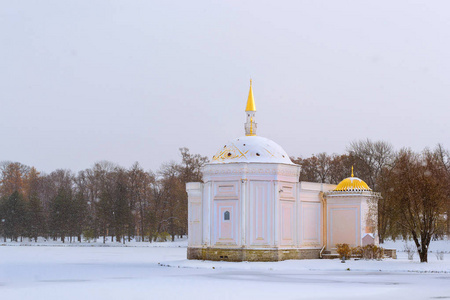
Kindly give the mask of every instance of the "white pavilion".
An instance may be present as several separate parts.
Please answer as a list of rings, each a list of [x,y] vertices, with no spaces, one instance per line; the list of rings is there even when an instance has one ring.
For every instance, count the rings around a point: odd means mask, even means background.
[[[337,243],[346,243],[352,246],[359,246],[372,243],[377,244],[376,207],[379,194],[373,192],[364,181],[352,175],[337,185],[307,182],[299,182],[300,166],[293,163],[281,146],[269,139],[257,135],[256,110],[251,83],[245,112],[246,116],[245,135],[225,143],[203,168],[203,182],[187,182],[188,204],[188,259],[242,261],[276,261],[290,259],[308,259],[321,257],[324,251],[332,251]]]

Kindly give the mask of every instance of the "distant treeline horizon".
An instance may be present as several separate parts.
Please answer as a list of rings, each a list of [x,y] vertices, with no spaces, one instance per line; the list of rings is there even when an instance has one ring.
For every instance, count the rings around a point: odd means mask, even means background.
[[[81,238],[94,238],[110,236],[119,242],[136,237],[142,241],[152,241],[187,234],[187,196],[184,185],[188,182],[202,181],[201,167],[210,160],[199,154],[191,154],[188,148],[180,148],[181,161],[165,163],[156,171],[145,171],[137,162],[128,169],[107,161],[97,162],[90,168],[75,173],[66,169],[58,169],[48,174],[41,173],[33,167],[24,165],[19,162],[0,162],[0,235],[5,239],[16,240],[26,237],[35,239],[39,236],[55,239],[69,237],[81,241]],[[393,177],[403,170],[397,170],[400,161],[408,156],[409,164],[419,163],[426,166],[436,164],[436,170],[427,172],[442,172],[435,175],[446,180],[440,185],[446,186],[439,209],[433,208],[440,215],[432,221],[447,224],[433,227],[432,234],[441,235],[449,231],[450,225],[448,221],[443,222],[450,210],[449,199],[450,158],[449,151],[439,144],[432,150],[426,149],[421,152],[415,152],[406,148],[395,151],[392,145],[383,141],[372,141],[368,139],[350,143],[343,154],[318,153],[305,158],[291,157],[292,161],[301,166],[299,181],[306,181],[336,184],[351,175],[351,168],[354,167],[354,175],[365,181],[373,190],[382,194],[383,198],[378,201],[378,232],[382,242],[385,238],[412,235],[399,220],[399,212],[394,210],[396,195],[406,192],[406,185],[400,186]]]

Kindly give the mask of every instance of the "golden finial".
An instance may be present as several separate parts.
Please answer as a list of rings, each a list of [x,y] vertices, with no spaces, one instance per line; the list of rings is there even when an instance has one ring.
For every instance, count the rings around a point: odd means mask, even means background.
[[[354,177],[353,168],[353,164],[352,166],[351,177]]]
[[[246,109],[245,111],[256,111],[256,108],[253,95],[252,88],[252,79],[250,79],[250,88],[248,98]]]

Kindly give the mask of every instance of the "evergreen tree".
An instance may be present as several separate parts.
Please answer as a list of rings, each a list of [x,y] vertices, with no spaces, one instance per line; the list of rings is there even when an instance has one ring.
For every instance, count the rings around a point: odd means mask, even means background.
[[[125,234],[127,233],[127,229],[131,224],[132,217],[129,202],[127,182],[127,177],[125,171],[120,169],[121,170],[117,170],[116,178],[114,195],[113,200],[113,214],[114,229],[116,237],[116,241],[120,241],[122,237],[125,239]]]
[[[6,242],[5,224],[5,219],[4,212],[5,202],[7,201],[7,197],[5,196],[4,196],[0,198],[0,232],[3,238],[4,242]]]
[[[28,237],[33,238],[37,243],[37,238],[44,235],[45,229],[45,219],[44,215],[41,201],[37,195],[37,193],[34,193],[30,196],[28,204],[27,202],[28,207],[27,228]]]
[[[18,237],[22,237],[26,231],[26,217],[27,213],[26,208],[26,204],[22,196],[19,192],[15,191],[8,197],[3,200],[1,205],[3,229],[4,235],[12,240],[17,241]]]
[[[60,188],[55,198],[51,200],[50,207],[49,225],[50,235],[55,239],[60,237],[63,242],[65,241],[65,237],[70,233],[70,225],[69,221],[71,217],[71,205],[72,191],[64,188]]]

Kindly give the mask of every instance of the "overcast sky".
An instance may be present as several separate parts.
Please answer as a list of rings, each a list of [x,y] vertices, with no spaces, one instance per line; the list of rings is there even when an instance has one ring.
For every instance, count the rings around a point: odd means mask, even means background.
[[[210,157],[229,140],[244,135],[244,112],[251,76],[257,109],[258,134],[278,142],[291,156],[308,156],[318,152],[342,153],[351,141],[367,138],[391,142],[396,148],[407,146],[417,151],[441,143],[450,148],[450,1],[133,1],[89,0],[19,1],[2,1],[0,12],[0,160],[18,161],[46,172],[59,168],[67,168],[77,171],[90,167],[98,160],[109,160],[128,168],[136,160],[146,169],[156,170],[163,162],[180,159],[178,148],[187,147],[193,152]]]

